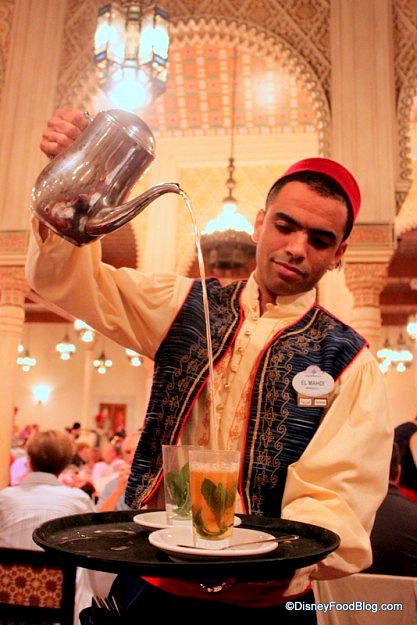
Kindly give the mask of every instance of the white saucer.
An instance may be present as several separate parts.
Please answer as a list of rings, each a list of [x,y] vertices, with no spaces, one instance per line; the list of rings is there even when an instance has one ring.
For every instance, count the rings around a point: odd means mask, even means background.
[[[133,517],[133,521],[138,524],[144,527],[154,529],[160,529],[169,528],[173,526],[168,525],[165,511],[155,511],[153,512],[147,512],[139,514]],[[187,527],[187,528],[191,526],[191,520],[185,520],[182,522],[176,523],[175,527]],[[241,519],[235,515],[234,520],[234,526],[239,526],[241,523]]]
[[[166,511],[155,511],[153,512],[147,512],[139,514],[133,517],[133,521],[138,524],[144,527],[154,529],[161,529],[170,527],[167,522]],[[177,524],[179,526],[190,527],[191,521],[189,520],[185,520]]]
[[[252,544],[224,550],[208,549],[198,549],[193,547],[192,529],[188,527],[177,526],[154,531],[149,536],[149,542],[154,546],[169,553],[182,554],[182,557],[202,558],[207,557],[239,557],[254,555],[260,555],[271,551],[277,549],[277,543],[273,541],[257,544]],[[263,531],[241,528],[236,528],[233,533],[232,542],[238,544],[251,541],[270,539],[274,536]]]

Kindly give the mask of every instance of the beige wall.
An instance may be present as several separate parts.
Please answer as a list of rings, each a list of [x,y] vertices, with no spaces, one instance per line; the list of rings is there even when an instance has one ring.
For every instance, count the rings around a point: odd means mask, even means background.
[[[23,372],[20,368],[17,375],[16,404],[17,409],[16,422],[21,428],[28,423],[37,423],[43,428],[55,427],[60,429],[80,420],[82,405],[82,397],[84,370],[84,363],[87,351],[85,345],[75,335],[74,331],[69,327],[70,338],[77,345],[77,351],[68,362],[60,359],[55,349],[56,344],[63,339],[66,329],[65,324],[55,323],[26,323],[25,337],[29,337],[29,354],[37,359],[37,365],[27,372]],[[93,371],[89,406],[90,427],[94,427],[93,417],[97,414],[99,402],[112,403],[126,403],[128,408],[127,419],[127,430],[132,431],[142,426],[147,396],[147,375],[145,365],[135,368],[130,365],[122,348],[106,338],[104,345],[105,354],[113,361],[113,366],[103,375]],[[44,404],[36,403],[33,396],[34,386],[45,383],[52,389],[49,401]],[[97,357],[104,348],[100,337],[92,351],[93,357]]]

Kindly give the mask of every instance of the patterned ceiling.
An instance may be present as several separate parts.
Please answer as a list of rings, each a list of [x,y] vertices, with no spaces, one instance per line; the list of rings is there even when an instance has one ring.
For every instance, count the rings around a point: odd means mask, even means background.
[[[196,44],[192,46],[171,47],[168,79],[166,92],[146,108],[137,112],[149,124],[156,136],[173,136],[204,135],[229,133],[232,125],[233,99],[235,94],[234,124],[237,133],[243,134],[289,132],[317,132],[317,117],[305,86],[278,60],[241,46],[237,49],[226,44]],[[98,99],[96,108],[102,108],[106,100]],[[236,74],[234,79],[234,67],[236,63]]]
[[[153,108],[145,111],[144,116],[157,133],[170,135],[181,129],[184,134],[195,133],[223,133],[229,131],[232,125],[233,75],[234,54],[238,55],[236,66],[236,86],[235,125],[237,132],[246,134],[262,132],[299,132],[315,130],[317,121],[306,91],[278,61],[240,48],[238,52],[228,46],[219,44],[188,46],[172,52],[169,69],[170,77],[166,92]]]

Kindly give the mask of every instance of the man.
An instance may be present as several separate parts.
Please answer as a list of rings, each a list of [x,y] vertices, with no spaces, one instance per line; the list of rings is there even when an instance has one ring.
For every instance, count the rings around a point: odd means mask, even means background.
[[[377,512],[374,525],[371,534],[371,542],[373,554],[373,564],[364,572],[380,574],[417,577],[417,504],[402,494],[399,487],[401,470],[399,446],[394,442],[390,468],[388,493]]]
[[[32,538],[33,531],[43,523],[52,519],[69,515],[90,513],[95,511],[94,505],[90,497],[79,488],[73,488],[59,483],[58,476],[70,463],[73,450],[73,443],[68,433],[50,430],[31,433],[26,446],[29,465],[29,472],[19,485],[8,487],[0,491],[0,546],[4,547],[40,550]],[[95,591],[96,583],[94,576],[90,571],[79,568],[77,574],[74,625],[79,623],[78,612],[91,604],[91,598]]]
[[[272,186],[263,209],[256,216],[254,238],[257,244],[257,267],[248,280],[221,286],[214,278],[207,281],[214,370],[214,407],[208,388],[208,358],[201,281],[177,275],[147,275],[127,268],[115,269],[100,262],[100,242],[77,249],[34,220],[27,270],[28,281],[39,294],[118,342],[155,360],[154,379],[145,425],[136,452],[126,492],[126,503],[134,508],[163,506],[161,444],[209,444],[212,411],[218,424],[217,440],[220,447],[242,449],[239,510],[249,514],[280,517],[327,527],[341,536],[341,546],[320,563],[296,572],[292,579],[253,583],[217,584],[221,592],[211,592],[194,582],[162,579],[124,580],[133,623],[142,609],[158,607],[158,616],[194,608],[214,617],[252,615],[276,618],[282,623],[315,623],[315,615],[309,610],[292,615],[284,606],[287,598],[301,597],[305,603],[315,601],[309,591],[310,579],[342,576],[364,569],[371,563],[370,533],[376,510],[385,495],[393,430],[383,378],[364,338],[316,304],[316,285],[326,271],[338,268],[347,246],[347,240],[360,206],[360,191],[352,175],[338,162],[314,157],[295,164]],[[41,146],[46,155],[55,155],[80,135],[86,123],[82,113],[59,109],[44,131]],[[303,390],[311,383],[324,386],[319,402]]]

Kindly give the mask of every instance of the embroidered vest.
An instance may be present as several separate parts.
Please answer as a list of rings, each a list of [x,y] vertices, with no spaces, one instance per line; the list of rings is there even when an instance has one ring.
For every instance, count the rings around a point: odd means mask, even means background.
[[[279,332],[264,348],[257,363],[246,428],[240,491],[246,513],[279,517],[282,497],[288,466],[300,457],[319,426],[324,408],[302,408],[297,405],[297,394],[292,385],[293,377],[313,364],[337,379],[367,342],[354,331],[315,304],[301,319]],[[151,496],[162,480],[162,462],[161,445],[177,442],[195,402],[207,383],[209,366],[201,280],[195,280],[189,294],[156,354],[153,385],[143,432],[136,451],[126,491],[126,502],[133,508],[140,508]],[[223,286],[214,278],[206,281],[210,313],[210,327],[214,367],[232,346],[242,322],[240,295],[246,283],[242,281]]]

